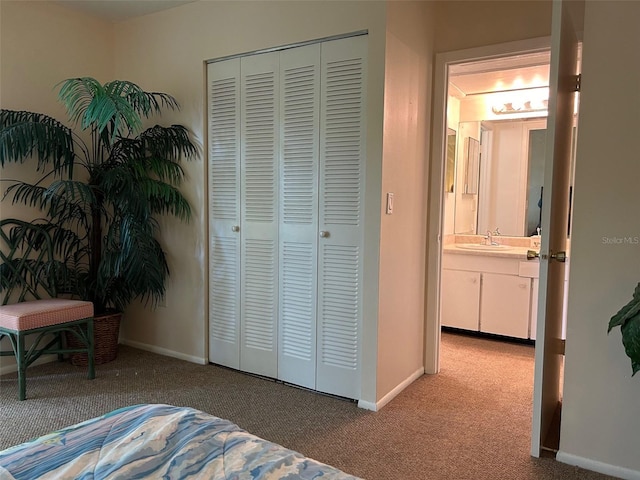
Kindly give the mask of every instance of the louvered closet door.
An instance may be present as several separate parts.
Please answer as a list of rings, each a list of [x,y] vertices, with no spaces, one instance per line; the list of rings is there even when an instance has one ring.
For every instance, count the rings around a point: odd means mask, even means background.
[[[238,230],[240,218],[240,59],[235,59],[208,65],[209,165],[209,227],[210,231],[209,246],[209,361],[233,368],[239,368],[240,306],[240,235]]]
[[[277,322],[278,300],[278,214],[279,109],[278,52],[243,57],[241,61],[241,163],[242,167],[241,196],[242,221],[240,231],[242,240],[241,255],[241,311],[240,370],[272,377],[277,377]]]
[[[280,233],[280,299],[278,379],[309,388],[315,388],[316,357],[316,323],[318,194],[320,62],[320,44],[282,51],[280,60],[281,98]]]
[[[365,135],[366,36],[362,36],[322,43],[320,166],[318,288],[318,346],[316,386],[317,390],[351,398],[359,398],[360,394],[363,265],[362,260],[364,194],[364,173],[366,146]]]

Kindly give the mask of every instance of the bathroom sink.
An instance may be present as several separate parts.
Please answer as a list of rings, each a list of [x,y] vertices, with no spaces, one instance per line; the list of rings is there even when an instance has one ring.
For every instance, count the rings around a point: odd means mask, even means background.
[[[455,244],[456,247],[461,249],[481,252],[498,251],[507,251],[512,249],[513,247],[506,245],[495,245],[473,244]]]

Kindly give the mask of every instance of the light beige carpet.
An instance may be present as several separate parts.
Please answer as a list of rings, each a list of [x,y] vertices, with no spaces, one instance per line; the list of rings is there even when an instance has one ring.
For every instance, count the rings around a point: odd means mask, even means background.
[[[193,407],[231,420],[252,433],[369,480],[416,479],[528,479],[596,480],[609,477],[567,466],[548,458],[535,460],[529,456],[532,387],[533,383],[533,347],[444,334],[442,345],[442,374],[421,377],[378,413],[358,409],[355,404],[214,366],[200,366],[122,346],[117,361],[97,367],[97,379],[86,381],[86,369],[65,363],[52,363],[31,368],[28,373],[26,402],[18,402],[15,373],[0,377],[0,449],[127,405],[143,403],[162,403]]]

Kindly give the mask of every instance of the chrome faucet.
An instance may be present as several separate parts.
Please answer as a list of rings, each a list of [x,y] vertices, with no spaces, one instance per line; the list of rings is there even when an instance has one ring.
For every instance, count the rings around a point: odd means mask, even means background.
[[[497,228],[496,231],[492,233],[489,229],[485,237],[485,245],[490,245],[495,246],[499,245],[498,242],[494,241],[493,238],[494,235],[500,235],[500,234]]]

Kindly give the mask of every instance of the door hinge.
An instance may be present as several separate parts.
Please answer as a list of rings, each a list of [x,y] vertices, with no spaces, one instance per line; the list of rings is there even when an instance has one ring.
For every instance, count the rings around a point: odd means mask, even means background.
[[[580,92],[581,88],[581,74],[576,74],[578,75],[573,75],[571,81],[571,91],[576,92]]]

